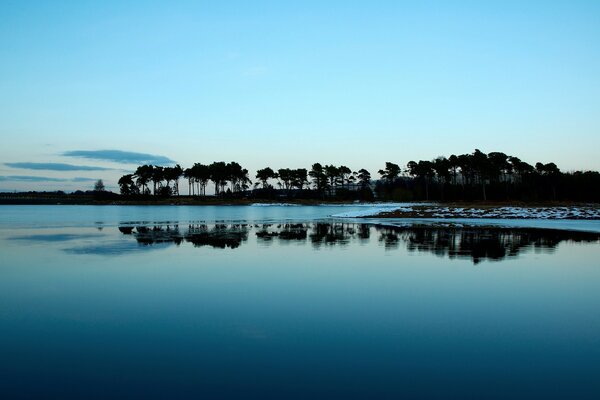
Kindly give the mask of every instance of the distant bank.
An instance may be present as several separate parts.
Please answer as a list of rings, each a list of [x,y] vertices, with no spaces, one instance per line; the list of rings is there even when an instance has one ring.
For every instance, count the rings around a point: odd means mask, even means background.
[[[404,203],[402,202],[390,202],[375,200],[371,202],[361,202],[354,200],[350,200],[326,198],[321,199],[277,198],[267,199],[248,196],[234,198],[230,197],[208,196],[182,196],[160,197],[152,196],[138,197],[124,196],[110,192],[93,193],[89,192],[71,194],[62,192],[25,192],[21,193],[0,193],[0,205],[131,205],[142,206],[146,205],[191,206],[236,205],[271,204],[319,205],[324,204],[353,204]],[[590,202],[560,201],[533,201],[529,202],[513,200],[499,201],[488,201],[474,200],[472,201],[446,201],[424,202],[419,206],[410,210],[400,210],[380,216],[403,218],[411,218],[418,217],[433,218],[458,217],[468,211],[470,217],[477,216],[478,211],[483,213],[479,216],[494,217],[494,210],[511,207],[537,209],[547,208],[552,209],[580,207],[587,209],[600,209],[600,203]]]
[[[161,197],[150,196],[133,198],[129,196],[122,196],[115,193],[107,192],[100,194],[73,194],[49,192],[36,192],[34,193],[0,193],[0,205],[178,205],[191,206],[214,205],[248,205],[258,203],[266,203],[275,204],[286,203],[302,205],[335,204],[350,204],[354,201],[344,200],[322,199],[268,199],[244,197],[236,198],[227,198],[215,196],[183,196]]]

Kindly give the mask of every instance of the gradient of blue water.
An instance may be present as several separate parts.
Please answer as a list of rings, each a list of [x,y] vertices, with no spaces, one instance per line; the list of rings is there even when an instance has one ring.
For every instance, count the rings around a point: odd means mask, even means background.
[[[239,249],[194,248],[191,244],[140,246],[130,236],[122,235],[110,221],[153,219],[148,207],[131,216],[127,210],[104,208],[94,215],[72,213],[66,222],[51,214],[35,214],[41,229],[27,223],[10,229],[5,218],[0,229],[0,398],[501,398],[598,398],[600,363],[600,244],[564,242],[552,251],[525,250],[519,257],[475,265],[468,259],[451,260],[428,253],[409,252],[404,246],[388,250],[377,238],[317,248],[304,242],[260,242],[253,233]],[[197,218],[196,211],[174,208],[159,219]],[[107,250],[94,252],[73,251],[92,246]],[[242,217],[234,208],[229,221]],[[89,221],[105,221],[99,230]]]
[[[175,221],[179,222],[198,221],[279,221],[287,219],[312,220],[318,218],[325,218],[339,211],[345,206],[189,206],[128,206],[48,205],[41,206],[29,205],[19,206],[0,206],[0,224],[13,227],[46,227],[91,226],[98,224],[115,225],[120,223],[135,222],[156,222]]]

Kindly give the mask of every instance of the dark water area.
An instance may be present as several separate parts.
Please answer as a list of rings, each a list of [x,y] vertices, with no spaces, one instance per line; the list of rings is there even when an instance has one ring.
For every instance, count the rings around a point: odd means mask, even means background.
[[[449,226],[397,226],[321,220],[303,221],[234,221],[92,224],[88,225],[0,228],[0,398],[211,398],[465,398],[469,399],[544,398],[599,399],[600,390],[600,237],[598,233],[522,227]]]

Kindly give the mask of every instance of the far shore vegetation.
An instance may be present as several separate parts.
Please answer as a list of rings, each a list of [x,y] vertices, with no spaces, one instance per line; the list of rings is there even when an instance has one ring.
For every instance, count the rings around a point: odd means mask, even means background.
[[[140,165],[133,174],[123,175],[118,182],[120,194],[107,192],[101,179],[96,183],[93,191],[83,192],[79,191],[63,196],[69,202],[77,203],[77,197],[93,196],[94,201],[117,201],[121,203],[150,204],[243,204],[256,201],[287,201],[310,204],[319,202],[371,201],[513,202],[600,202],[600,173],[596,171],[563,172],[552,162],[531,164],[501,152],[484,153],[476,149],[473,153],[440,157],[430,160],[409,161],[405,166],[387,161],[374,178],[366,169],[352,170],[346,166],[326,165],[315,163],[308,169],[273,168],[267,167],[258,170],[252,181],[249,171],[236,162],[213,162],[209,164],[197,163],[186,169],[179,166]],[[31,198],[52,197],[52,193],[29,193]],[[0,200],[6,204],[7,193]]]

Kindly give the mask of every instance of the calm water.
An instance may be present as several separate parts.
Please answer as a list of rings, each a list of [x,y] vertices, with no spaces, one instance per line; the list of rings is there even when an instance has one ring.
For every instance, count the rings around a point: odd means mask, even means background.
[[[108,207],[0,206],[0,398],[489,398],[566,398],[597,399],[600,395],[600,237],[593,225],[581,221],[582,230],[534,229],[536,221],[499,227],[445,227],[416,224],[395,226],[328,219],[339,207]]]

